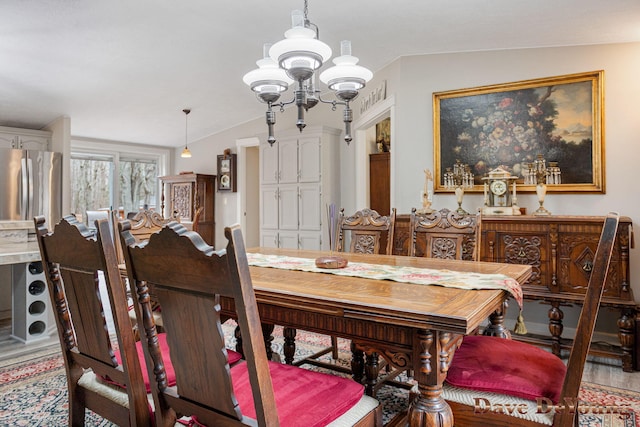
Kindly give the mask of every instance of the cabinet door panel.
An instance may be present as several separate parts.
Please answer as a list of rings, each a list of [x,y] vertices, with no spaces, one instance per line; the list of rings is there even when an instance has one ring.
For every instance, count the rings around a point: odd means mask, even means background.
[[[290,231],[281,231],[278,238],[279,246],[280,248],[293,249],[298,249],[299,247],[298,233]]]
[[[292,140],[281,140],[279,143],[278,157],[279,165],[279,181],[281,184],[294,183],[298,183],[298,150],[297,139]]]
[[[549,286],[548,269],[549,252],[548,245],[548,240],[545,235],[521,233],[507,233],[495,232],[495,262],[500,262],[518,264],[527,264],[532,266],[533,273],[527,284],[537,286]]]
[[[0,148],[9,148],[7,149],[17,148],[15,141],[15,135],[10,134],[6,134],[0,133]]]
[[[559,288],[561,292],[576,293],[585,294],[587,288],[590,275],[592,270],[594,257],[600,235],[600,231],[596,229],[593,233],[585,232],[570,234],[561,234],[559,240],[560,244],[559,259]],[[604,290],[604,296],[611,297],[621,297],[621,291],[620,282],[622,282],[618,251],[614,246],[614,251],[607,279],[607,284]]]
[[[261,184],[276,184],[278,181],[278,145],[271,146],[268,144],[260,144],[260,159],[261,163],[260,166]]]
[[[299,194],[297,185],[281,185],[279,188],[279,207],[280,219],[279,228],[283,230],[298,230],[299,222],[298,216],[299,202]]]
[[[321,212],[320,199],[321,201],[320,186],[317,184],[299,185],[300,199],[299,214],[299,229],[307,231],[321,231]]]
[[[24,134],[16,133],[21,131],[17,128],[15,132],[4,132],[0,128],[0,148],[11,148],[29,150],[45,151],[49,150],[50,137],[47,132],[41,131],[24,130]],[[33,135],[31,132],[38,133]]]
[[[300,249],[307,250],[321,250],[321,238],[320,234],[316,232],[317,233],[299,232],[299,243]]]
[[[261,229],[278,229],[278,191],[277,187],[266,186],[261,188],[261,213],[260,217]]]
[[[181,221],[192,222],[193,202],[193,183],[188,182],[186,183],[174,183],[170,185],[170,193],[171,197],[170,202],[171,211],[177,211]]]
[[[47,151],[49,148],[49,137],[29,135],[27,136],[18,136],[18,142],[17,140],[18,147],[27,150],[32,150]]]
[[[321,146],[319,138],[301,138],[298,142],[298,150],[299,174],[300,172],[299,181],[301,183],[319,182],[321,178]]]
[[[278,246],[278,235],[277,231],[263,231],[260,235],[260,247],[277,248]]]

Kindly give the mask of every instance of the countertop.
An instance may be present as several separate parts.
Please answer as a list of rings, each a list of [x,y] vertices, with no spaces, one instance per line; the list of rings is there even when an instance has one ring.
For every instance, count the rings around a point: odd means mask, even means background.
[[[33,221],[19,220],[2,220],[0,223],[0,265],[24,263],[40,260],[40,254],[38,244],[35,240],[34,227]]]
[[[5,264],[14,264],[31,262],[40,260],[40,254],[38,244],[37,242],[26,242],[24,243],[13,243],[0,245],[0,265]]]

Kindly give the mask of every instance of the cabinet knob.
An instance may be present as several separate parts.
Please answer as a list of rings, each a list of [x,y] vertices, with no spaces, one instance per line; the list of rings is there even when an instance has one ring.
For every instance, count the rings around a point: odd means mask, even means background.
[[[589,273],[592,271],[593,267],[593,263],[590,261],[586,261],[582,266],[583,271]]]

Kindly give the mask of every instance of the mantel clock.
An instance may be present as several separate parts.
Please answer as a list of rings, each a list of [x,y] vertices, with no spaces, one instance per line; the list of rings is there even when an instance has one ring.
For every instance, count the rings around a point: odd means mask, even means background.
[[[487,177],[483,177],[484,185],[484,205],[482,209],[483,215],[520,215],[521,213],[517,205],[516,186],[516,176],[513,176],[507,171],[499,167],[489,172]]]

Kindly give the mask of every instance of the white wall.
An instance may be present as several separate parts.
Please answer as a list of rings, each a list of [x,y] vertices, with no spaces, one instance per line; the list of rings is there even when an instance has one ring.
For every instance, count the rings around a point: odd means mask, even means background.
[[[613,209],[640,224],[640,192],[635,186],[637,179],[634,174],[640,164],[640,121],[638,103],[640,96],[640,43],[476,52],[403,57],[376,73],[367,87],[374,87],[387,80],[387,96],[395,96],[395,120],[392,139],[392,200],[400,213],[408,213],[412,207],[419,205],[418,196],[423,184],[423,168],[433,169],[432,93],[442,91],[604,69],[605,100],[604,105],[605,124],[604,130],[606,194],[549,194],[544,205],[554,214],[602,215]],[[192,159],[180,159],[179,154],[182,147],[175,151],[175,172],[190,170],[201,173],[216,173],[216,156],[226,148],[234,148],[236,139],[263,135],[267,128],[261,117],[245,124],[190,144],[193,155]],[[342,206],[350,206],[358,191],[365,191],[355,187],[353,172],[355,147],[341,142]],[[216,210],[216,246],[224,245],[222,227],[239,220],[235,194],[217,193]],[[328,106],[319,105],[307,114],[309,123],[341,128],[341,111],[332,112]],[[640,297],[640,249],[633,249],[630,254],[632,289]],[[276,133],[294,126],[294,112],[277,113]],[[434,207],[456,207],[453,195],[435,194]],[[462,206],[473,211],[482,204],[482,195],[467,195]],[[520,194],[518,203],[531,211],[538,205],[533,194]],[[357,99],[353,106],[355,123],[361,118]],[[246,93],[247,102],[256,102],[254,97]]]

